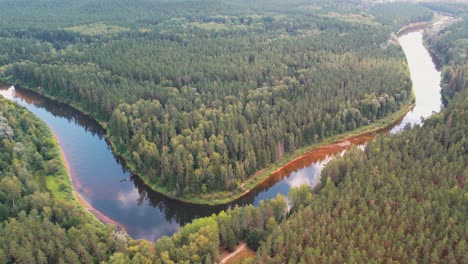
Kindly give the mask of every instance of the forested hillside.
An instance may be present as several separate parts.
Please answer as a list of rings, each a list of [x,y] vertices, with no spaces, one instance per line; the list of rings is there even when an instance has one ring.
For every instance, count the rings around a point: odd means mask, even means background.
[[[3,1],[0,28],[0,71],[4,80],[25,86],[68,103],[90,114],[106,126],[116,152],[127,160],[130,167],[151,185],[164,193],[180,198],[207,193],[230,190],[244,191],[239,187],[255,173],[300,148],[318,142],[330,136],[351,131],[387,116],[411,102],[410,79],[402,51],[390,35],[406,23],[430,19],[433,14],[425,7],[409,4],[362,5],[357,1],[223,1],[89,1]]]

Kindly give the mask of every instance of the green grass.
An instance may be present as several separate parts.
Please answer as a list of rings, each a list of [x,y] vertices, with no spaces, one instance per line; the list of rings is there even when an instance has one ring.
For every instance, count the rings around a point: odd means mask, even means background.
[[[47,136],[53,144],[53,148],[51,151],[53,152],[53,156],[52,160],[56,160],[58,167],[55,173],[51,174],[47,174],[44,170],[44,173],[40,175],[37,175],[39,184],[41,188],[45,188],[51,195],[54,199],[59,200],[63,200],[73,204],[76,208],[83,211],[87,217],[90,222],[99,225],[103,225],[93,214],[89,213],[85,206],[74,196],[74,189],[71,181],[71,177],[67,168],[62,151],[55,136],[48,126],[41,120],[35,116],[33,117],[39,119],[43,131],[47,131]],[[42,175],[46,175],[45,177]]]
[[[53,145],[53,149],[49,151],[51,151],[53,155],[52,159],[47,162],[54,161],[57,166],[56,172],[51,174],[46,171],[48,170],[42,170],[40,175],[35,176],[38,180],[40,186],[50,192],[53,197],[57,199],[63,199],[69,201],[74,200],[73,193],[73,189],[68,172],[63,159],[62,153],[57,141],[53,134],[48,127],[43,121],[36,117],[33,117],[40,121],[41,131],[47,131],[47,138],[49,138]]]

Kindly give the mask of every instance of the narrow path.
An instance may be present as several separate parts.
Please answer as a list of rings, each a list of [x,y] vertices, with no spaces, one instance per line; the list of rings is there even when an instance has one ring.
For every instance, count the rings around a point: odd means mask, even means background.
[[[225,256],[224,256],[220,262],[220,264],[225,264],[229,259],[233,257],[239,253],[243,250],[246,249],[247,246],[245,242],[242,243],[242,244],[237,247],[235,251]]]

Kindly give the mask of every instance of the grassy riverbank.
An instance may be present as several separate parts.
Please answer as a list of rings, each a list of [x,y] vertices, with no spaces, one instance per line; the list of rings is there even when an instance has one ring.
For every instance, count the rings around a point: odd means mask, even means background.
[[[48,155],[52,158],[46,163],[47,176],[43,178],[42,174],[35,175],[35,179],[38,183],[41,189],[41,190],[48,191],[54,199],[67,201],[74,205],[79,210],[87,211],[86,215],[92,223],[100,224],[104,223],[116,225],[120,230],[125,228],[97,210],[79,195],[79,193],[74,189],[72,175],[71,171],[63,150],[59,144],[59,140],[53,131],[45,124],[43,120],[28,112],[32,119],[34,119],[38,130],[43,131],[44,136],[48,145]],[[22,106],[17,105],[18,108],[22,108]]]
[[[26,115],[28,119],[32,120],[34,131],[40,131],[41,138],[39,139],[42,145],[46,146],[48,161],[42,159],[44,169],[38,173],[34,173],[34,179],[38,184],[40,190],[49,192],[53,200],[62,200],[73,205],[77,210],[87,211],[86,203],[76,192],[73,187],[71,180],[71,173],[66,159],[55,135],[45,123],[39,118],[31,113],[21,106],[0,97],[0,102],[12,105],[8,107],[14,107]],[[101,222],[91,214],[85,214],[90,221],[96,224],[101,224]],[[40,162],[41,160],[37,160],[34,162]]]
[[[41,187],[45,188],[51,195],[55,199],[67,201],[75,206],[79,210],[85,211],[87,217],[92,223],[100,225],[104,222],[110,224],[117,224],[107,221],[103,221],[104,219],[88,212],[95,209],[91,206],[74,190],[70,168],[66,159],[64,153],[59,144],[58,139],[54,133],[44,122],[34,115],[32,113],[30,117],[36,119],[42,131],[45,131],[48,143],[53,146],[48,148],[49,154],[54,157],[48,162],[48,167],[53,166],[54,173],[49,174],[45,177],[36,176],[36,180],[40,183]]]

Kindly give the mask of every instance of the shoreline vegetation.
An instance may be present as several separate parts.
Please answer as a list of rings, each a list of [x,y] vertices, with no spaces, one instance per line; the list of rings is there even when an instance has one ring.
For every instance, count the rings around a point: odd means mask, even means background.
[[[414,90],[405,104],[397,111],[368,125],[363,126],[354,130],[332,136],[310,145],[302,147],[293,152],[286,155],[280,160],[257,172],[239,185],[236,190],[230,191],[215,192],[207,194],[202,194],[195,196],[176,197],[169,192],[165,187],[153,184],[149,184],[147,179],[143,176],[136,174],[149,187],[154,191],[174,200],[185,203],[214,206],[227,204],[237,200],[249,193],[262,183],[266,181],[275,173],[281,170],[288,165],[303,158],[305,154],[320,148],[325,148],[342,143],[351,138],[359,137],[365,135],[377,133],[390,127],[398,123],[414,106]],[[25,89],[53,101],[60,103],[64,103],[96,121],[106,132],[106,141],[110,145],[115,156],[121,159],[126,167],[132,172],[136,171],[133,165],[128,162],[126,158],[115,151],[116,146],[109,140],[110,134],[108,128],[107,123],[92,116],[80,107],[67,100],[62,101],[53,96],[44,93],[23,85],[14,85],[22,89]],[[430,21],[408,24],[396,32],[394,36],[400,36],[409,32],[425,28],[438,21],[435,19]],[[82,199],[82,206],[91,212],[94,211],[97,218],[100,219],[98,215],[102,215],[103,219],[108,218],[90,205]],[[10,84],[9,78],[3,78],[3,82]],[[109,218],[111,223],[115,225],[115,222]]]
[[[74,207],[85,209],[92,214],[87,214],[90,220],[100,224],[102,222],[115,225],[122,229],[122,225],[112,220],[93,207],[77,193],[72,183],[72,174],[64,152],[56,135],[52,129],[41,119],[26,109],[25,109],[33,118],[39,121],[38,123],[45,132],[47,137],[51,139],[51,143],[53,146],[53,156],[60,161],[57,165],[57,172],[53,175],[45,178],[45,186],[52,196],[58,199],[62,199],[70,202],[76,206]],[[19,105],[14,102],[9,102],[23,109],[24,107]],[[0,100],[4,98],[1,96]]]
[[[58,172],[52,177],[46,178],[46,185],[47,189],[51,192],[52,196],[69,201],[75,204],[75,206],[80,207],[86,208],[85,203],[81,198],[76,192],[72,183],[72,180],[69,165],[66,159],[64,152],[61,147],[58,139],[55,134],[49,126],[42,120],[38,117],[33,114],[30,115],[39,120],[41,125],[50,135],[46,135],[52,139],[54,150],[54,154],[60,161]],[[56,181],[57,179],[61,180],[60,184],[65,184],[65,188],[60,187]],[[71,190],[69,193],[66,188],[70,188]],[[97,217],[95,219],[99,220]],[[94,215],[91,216],[94,218]]]
[[[60,161],[60,166],[57,175],[52,178],[47,178],[45,183],[46,187],[51,193],[53,196],[72,202],[76,207],[88,212],[88,215],[91,221],[100,224],[110,224],[116,227],[118,230],[126,232],[125,226],[109,217],[94,207],[83,197],[78,193],[74,187],[74,179],[65,153],[60,144],[60,140],[52,129],[41,119],[33,114],[32,115],[40,121],[41,124],[50,134],[54,147],[55,154]],[[59,184],[54,180],[59,179]],[[32,89],[27,90],[35,93]],[[60,184],[65,185],[65,187],[61,187]],[[72,191],[68,192],[68,187]],[[46,97],[43,94],[39,96]],[[66,173],[66,177],[62,176]],[[58,102],[57,100],[53,100]]]
[[[240,187],[233,191],[216,192],[196,197],[173,197],[164,187],[148,184],[144,177],[136,174],[149,187],[154,191],[174,200],[185,203],[214,206],[227,204],[237,200],[248,194],[256,187],[270,178],[274,173],[279,171],[289,164],[301,159],[306,154],[319,148],[326,148],[333,145],[338,144],[352,138],[375,133],[386,129],[398,123],[414,106],[413,102],[415,101],[414,93],[412,92],[405,105],[399,110],[370,124],[358,128],[354,130],[332,136],[311,145],[300,148],[292,153],[286,155],[280,160],[257,172],[240,185]],[[124,165],[133,173],[136,169],[128,162],[125,157],[115,152],[115,146],[109,139],[109,134],[106,122],[97,119],[87,113],[79,107],[70,102],[61,101],[55,97],[39,92],[23,85],[14,85],[15,87],[29,91],[45,98],[59,103],[63,103],[77,110],[82,114],[91,118],[97,122],[106,132],[106,142],[111,146],[113,154],[124,162]],[[98,215],[102,215],[104,221],[115,225],[115,221],[106,216],[86,202],[82,197],[76,201],[88,211],[92,213],[97,219],[102,220]],[[11,85],[6,79],[2,81]],[[70,180],[73,179],[69,170]],[[221,196],[221,198],[215,198],[212,196]],[[74,188],[72,192],[77,192]]]
[[[75,194],[69,174],[70,170],[58,140],[51,128],[40,118],[21,105],[0,96],[1,127],[8,132],[3,134],[0,147],[2,156],[1,178],[2,200],[0,204],[0,263],[107,263],[112,254],[123,254],[124,245],[130,247],[139,252],[148,252],[150,244],[142,240],[134,240],[125,232],[112,225],[106,225],[95,215],[84,209],[85,205]]]
[[[313,144],[298,149],[292,153],[286,155],[280,160],[259,171],[242,183],[240,187],[233,191],[228,191],[212,193],[195,197],[191,197],[173,198],[182,202],[197,204],[212,205],[220,205],[229,203],[238,200],[252,191],[258,186],[267,181],[272,176],[292,163],[302,159],[310,152],[324,148],[328,148],[332,146],[343,144],[349,144],[348,139],[355,138],[371,134],[375,134],[388,129],[399,123],[407,113],[413,109],[415,97],[413,88],[411,95],[408,99],[406,104],[397,111],[368,125],[360,127],[354,130],[332,136]],[[437,22],[439,18],[434,18],[433,20],[409,24],[405,26],[396,33],[396,36],[399,37],[410,32],[427,28]],[[148,185],[152,189],[167,196],[168,191],[161,187],[153,185]]]
[[[376,121],[370,124],[345,133],[339,134],[325,139],[321,141],[308,146],[303,147],[290,154],[286,155],[280,160],[261,170],[256,173],[241,184],[240,188],[233,191],[216,192],[204,195],[203,194],[198,197],[191,197],[173,198],[179,201],[187,203],[209,205],[221,205],[231,203],[241,198],[254,190],[259,185],[267,181],[276,173],[282,170],[290,164],[306,157],[308,153],[319,149],[326,148],[345,143],[351,145],[350,142],[346,143],[349,139],[370,134],[374,134],[387,129],[400,122],[402,119],[414,106],[412,102],[415,95],[412,95],[408,104],[404,106],[398,111],[386,117]],[[149,185],[152,189],[161,193],[167,196],[167,191],[160,187]]]
[[[59,140],[55,133],[47,126],[51,132],[55,141],[56,145],[59,149],[61,161],[67,174],[68,174],[69,182],[71,186],[73,198],[80,207],[90,213],[91,216],[97,220],[96,222],[104,224],[110,224],[115,226],[118,230],[122,231],[127,232],[125,226],[109,217],[94,207],[79,194],[74,187],[74,179],[67,159],[65,153],[62,148]]]

